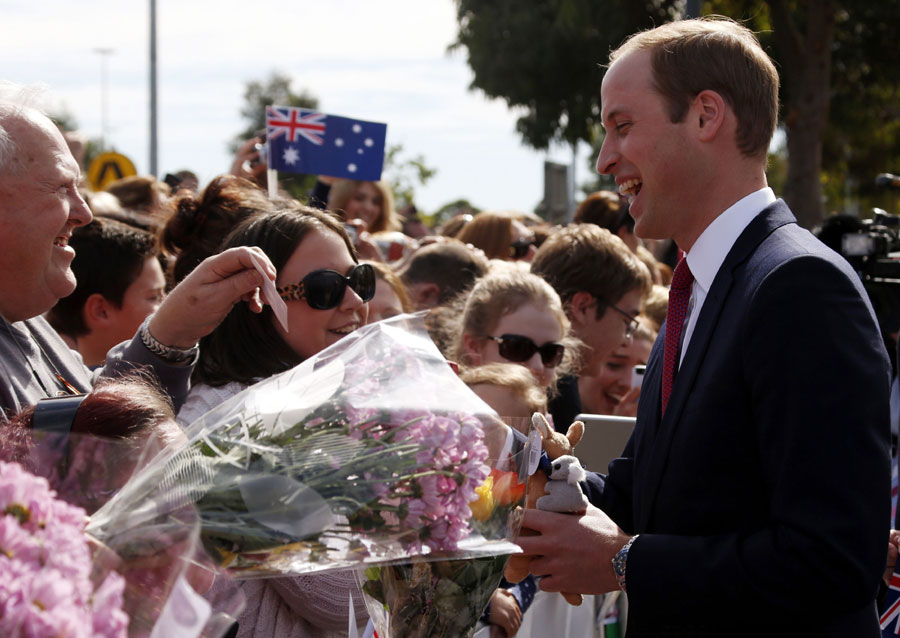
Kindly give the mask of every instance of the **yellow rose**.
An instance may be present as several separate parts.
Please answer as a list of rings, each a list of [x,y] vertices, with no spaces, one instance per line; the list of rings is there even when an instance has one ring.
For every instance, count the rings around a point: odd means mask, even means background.
[[[470,507],[473,517],[479,521],[487,521],[494,509],[493,490],[493,478],[489,475],[484,483],[475,489],[478,499],[470,503]]]

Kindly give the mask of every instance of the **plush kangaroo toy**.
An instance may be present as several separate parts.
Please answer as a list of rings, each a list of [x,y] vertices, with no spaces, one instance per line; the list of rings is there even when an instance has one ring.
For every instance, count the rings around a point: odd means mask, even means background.
[[[584,424],[580,421],[576,421],[570,425],[565,436],[561,433],[553,431],[543,415],[536,412],[532,417],[532,423],[539,432],[542,439],[542,447],[551,461],[566,455],[572,456],[576,445],[581,439],[584,433]],[[545,496],[545,488],[549,480],[548,475],[543,470],[539,469],[529,478],[526,494],[526,508],[536,508],[538,499]],[[518,582],[524,579],[530,572],[530,558],[520,555],[513,555],[508,561],[504,574],[507,580],[511,582]],[[561,593],[566,601],[573,605],[580,605],[583,601],[582,594]],[[523,530],[521,534],[530,534],[529,530]]]

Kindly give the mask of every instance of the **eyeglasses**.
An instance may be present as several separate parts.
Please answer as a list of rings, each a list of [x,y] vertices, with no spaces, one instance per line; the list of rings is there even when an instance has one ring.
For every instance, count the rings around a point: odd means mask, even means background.
[[[484,337],[498,343],[498,349],[500,356],[514,363],[523,363],[531,359],[537,351],[540,355],[543,365],[548,368],[556,367],[562,360],[565,349],[564,345],[552,341],[539,346],[530,338],[521,335],[509,334],[504,334],[499,337],[488,336]]]
[[[614,310],[623,316],[626,320],[626,325],[625,338],[631,338],[638,328],[640,323],[636,317],[626,312],[612,303],[598,297],[599,302]]]
[[[534,237],[519,239],[513,242],[510,246],[509,253],[511,259],[516,260],[524,258],[527,254],[530,247],[536,244],[536,241]]]
[[[278,293],[284,301],[299,301],[305,299],[310,307],[320,310],[326,310],[334,308],[340,304],[343,299],[348,285],[364,302],[371,300],[375,293],[375,273],[373,267],[369,264],[357,264],[346,277],[333,270],[327,269],[316,270],[305,276],[301,282],[276,289]]]

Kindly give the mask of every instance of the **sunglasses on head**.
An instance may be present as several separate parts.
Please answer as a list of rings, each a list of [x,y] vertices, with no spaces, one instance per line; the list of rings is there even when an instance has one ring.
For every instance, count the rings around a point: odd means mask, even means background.
[[[504,334],[499,337],[487,336],[486,338],[498,343],[498,349],[500,356],[514,363],[523,363],[531,359],[537,351],[540,355],[543,365],[548,368],[556,367],[562,360],[565,349],[564,345],[552,341],[539,346],[530,338],[521,335],[509,334]]]
[[[534,236],[529,238],[519,239],[513,242],[510,246],[510,259],[523,259],[527,254],[530,247],[536,243]]]
[[[359,264],[354,267],[346,277],[336,271],[328,269],[315,270],[304,277],[301,282],[276,289],[279,295],[284,301],[299,301],[305,299],[310,307],[321,310],[326,310],[334,308],[340,304],[343,299],[348,285],[365,303],[371,300],[375,293],[375,273],[373,267],[368,264]]]

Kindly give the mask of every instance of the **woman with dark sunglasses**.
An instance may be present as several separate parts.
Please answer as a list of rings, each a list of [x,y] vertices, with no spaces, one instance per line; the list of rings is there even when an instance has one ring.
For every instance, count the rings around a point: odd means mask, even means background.
[[[375,293],[375,275],[370,264],[359,264],[356,253],[340,219],[330,213],[297,205],[292,208],[259,213],[243,221],[226,239],[222,248],[237,246],[259,246],[277,268],[276,290],[287,305],[287,332],[278,322],[268,304],[260,315],[246,311],[243,304],[237,305],[215,331],[202,341],[191,392],[177,418],[185,425],[255,382],[292,368],[367,323],[367,303]],[[353,572],[331,572],[325,574],[247,581],[241,585],[248,602],[238,622],[237,638],[330,636],[347,635],[348,591],[358,591]],[[354,612],[358,624],[364,625],[368,616],[360,596],[354,596]]]
[[[577,341],[569,337],[569,323],[557,293],[540,277],[512,268],[504,268],[486,276],[477,282],[468,297],[457,333],[455,357],[462,365],[472,367],[490,363],[516,363],[529,369],[540,386],[549,389],[554,387],[558,372],[563,367],[570,368],[575,357]]]

